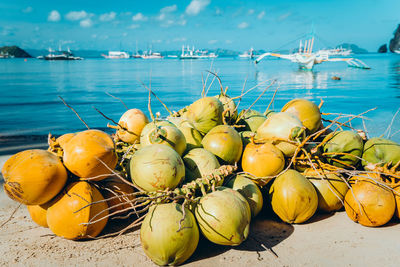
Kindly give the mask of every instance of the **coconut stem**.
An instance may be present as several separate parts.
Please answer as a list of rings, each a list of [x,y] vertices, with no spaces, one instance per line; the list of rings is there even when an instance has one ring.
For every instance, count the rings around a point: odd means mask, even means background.
[[[87,128],[87,129],[91,129],[90,128],[87,124],[80,116],[77,112],[76,110],[66,103],[64,99],[60,96],[57,96],[61,99],[65,106],[66,106],[72,110],[80,120]]]
[[[106,94],[120,101],[128,111],[129,109],[126,104],[122,101],[122,99],[113,95],[108,92],[105,92]]]

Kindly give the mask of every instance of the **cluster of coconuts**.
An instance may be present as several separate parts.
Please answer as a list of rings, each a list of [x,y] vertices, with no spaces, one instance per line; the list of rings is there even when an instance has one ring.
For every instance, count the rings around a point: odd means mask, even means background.
[[[77,133],[63,135],[50,143],[50,151],[30,150],[17,153],[6,162],[2,170],[5,181],[4,187],[7,194],[13,199],[27,205],[33,220],[42,226],[49,227],[55,234],[70,239],[94,237],[100,233],[106,225],[108,217],[129,209],[132,198],[127,197],[135,191],[156,192],[171,190],[211,173],[222,165],[238,165],[240,173],[233,176],[217,185],[211,192],[200,192],[196,204],[184,205],[183,200],[170,203],[152,203],[142,224],[140,232],[142,247],[148,257],[158,265],[177,265],[187,260],[195,251],[201,234],[210,241],[222,245],[237,246],[247,238],[251,219],[259,214],[267,198],[273,210],[283,221],[290,223],[303,223],[310,219],[317,210],[332,212],[341,209],[345,202],[345,209],[350,218],[363,225],[376,226],[387,223],[395,212],[399,216],[400,198],[387,188],[380,185],[381,178],[369,175],[349,177],[326,169],[295,165],[287,170],[289,163],[306,137],[323,128],[319,107],[313,102],[303,99],[296,99],[287,103],[280,112],[267,111],[263,113],[253,110],[243,110],[238,114],[234,100],[223,94],[215,97],[202,97],[177,114],[163,119],[157,118],[150,122],[146,115],[139,109],[130,109],[120,118],[114,138],[99,130],[89,130]],[[372,138],[366,142],[354,131],[336,131],[319,138],[323,145],[317,148],[324,163],[343,169],[366,169],[400,161],[400,146],[395,142],[380,138]],[[125,165],[126,175],[136,188],[109,177],[119,160],[115,150],[115,141],[130,146],[135,145],[135,151]],[[260,186],[268,186],[267,195],[261,193]],[[301,149],[309,150],[316,148],[311,144]]]

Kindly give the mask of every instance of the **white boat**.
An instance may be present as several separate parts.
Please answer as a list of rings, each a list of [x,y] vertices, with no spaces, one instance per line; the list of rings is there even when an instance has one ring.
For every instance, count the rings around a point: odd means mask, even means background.
[[[400,54],[400,50],[394,50],[393,52],[397,54]]]
[[[244,58],[249,59],[247,58],[253,59],[255,57],[254,50],[252,47],[249,51],[245,51],[244,53],[239,55],[239,58]]]
[[[346,49],[341,46],[336,48],[330,49],[323,49],[319,51],[322,53],[326,52],[329,56],[348,56],[353,53],[351,49]]]
[[[2,50],[0,53],[0,59],[13,58],[14,58],[14,55],[11,55],[7,52],[4,53]]]
[[[179,58],[182,59],[200,59],[215,58],[219,56],[214,53],[208,53],[208,51],[204,50],[198,50],[200,49],[195,50],[193,45],[192,49],[191,50],[189,46],[186,46],[188,47],[182,46],[182,52]]]
[[[108,55],[102,54],[103,57],[107,59],[126,59],[130,57],[128,53],[127,52],[119,51],[110,51],[109,50]]]
[[[144,59],[162,59],[163,57],[160,53],[156,52],[152,52],[150,49],[148,52],[146,50],[141,56],[141,58]]]
[[[38,59],[51,60],[81,60],[84,58],[74,56],[69,47],[67,51],[62,51],[60,46],[59,51],[55,51],[50,48],[49,49],[49,54],[43,56],[39,56],[37,57]]]
[[[370,69],[370,67],[360,60],[355,58],[345,58],[341,57],[337,58],[330,58],[331,52],[328,50],[320,50],[316,52],[313,52],[314,38],[313,36],[312,38],[305,41],[304,47],[300,39],[299,48],[297,52],[290,54],[284,54],[267,52],[259,56],[255,61],[256,64],[260,62],[264,58],[268,56],[276,57],[286,59],[298,64],[300,69],[313,70],[314,65],[323,63],[324,62],[338,62],[342,61],[347,63],[351,67],[366,69]]]

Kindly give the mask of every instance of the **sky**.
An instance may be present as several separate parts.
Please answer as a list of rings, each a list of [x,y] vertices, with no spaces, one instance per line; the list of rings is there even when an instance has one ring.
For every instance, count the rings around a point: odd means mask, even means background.
[[[211,49],[220,48],[236,50],[248,50],[251,46],[256,49],[273,50],[283,47],[290,48],[297,47],[299,37],[310,32],[313,27],[317,36],[316,45],[322,47],[335,46],[344,42],[353,43],[372,52],[377,50],[380,45],[388,43],[400,21],[400,0],[318,0],[283,0],[279,1],[231,0],[160,0],[156,1],[144,0],[139,1],[133,0],[112,1],[108,0],[86,1],[82,0],[54,1],[46,0],[0,0],[0,45],[17,45],[24,48],[46,49],[50,47],[57,49],[60,45],[64,48],[68,47],[74,50],[119,50],[136,51],[136,46],[141,50],[152,48],[156,50],[180,50],[182,45],[186,45]]]

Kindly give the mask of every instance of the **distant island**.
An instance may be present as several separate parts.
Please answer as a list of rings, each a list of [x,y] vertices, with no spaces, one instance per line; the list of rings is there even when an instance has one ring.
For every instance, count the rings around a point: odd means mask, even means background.
[[[11,56],[9,57],[22,58],[31,58],[32,56],[22,49],[17,46],[2,46],[4,47],[0,47],[0,54],[5,54]]]
[[[45,55],[49,53],[49,51],[45,49],[22,49],[17,46],[5,46],[0,48],[0,53],[6,54],[11,57],[20,58],[28,58],[41,56]],[[74,50],[73,52],[75,56],[86,58],[102,58],[101,54],[106,54],[109,52],[105,50]],[[219,48],[217,49],[204,49],[210,53],[214,53],[220,57],[237,57],[244,52],[227,49],[223,49]],[[343,43],[335,47],[341,47],[345,49],[350,49],[355,54],[363,54],[368,53],[368,51],[354,44],[347,43]],[[170,55],[178,56],[181,54],[181,50],[168,50],[159,52],[164,56]],[[290,53],[295,51],[299,48],[276,51],[275,50],[272,52]],[[255,55],[260,55],[268,51],[263,49],[253,51]],[[128,50],[123,50],[129,52],[130,54],[134,54]],[[140,54],[144,51],[140,50],[138,51]]]

